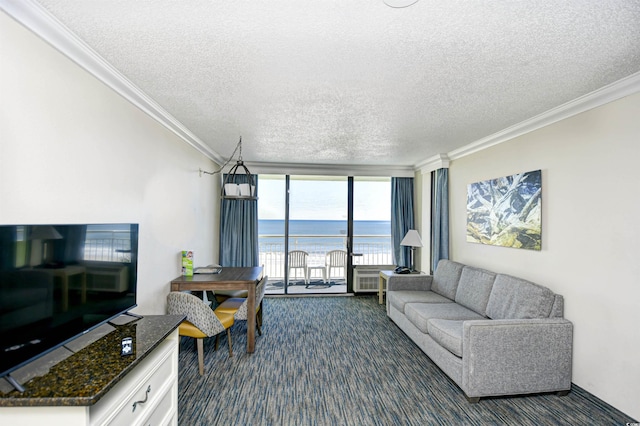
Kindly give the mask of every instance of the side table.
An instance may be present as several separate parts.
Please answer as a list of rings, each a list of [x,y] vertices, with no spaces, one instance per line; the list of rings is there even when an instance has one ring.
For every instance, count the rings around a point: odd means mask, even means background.
[[[62,268],[34,268],[34,270],[46,272],[61,280],[62,310],[64,312],[68,311],[69,307],[69,278],[76,275],[80,275],[81,283],[81,302],[82,304],[86,303],[87,276],[85,266],[70,265]]]
[[[310,284],[313,269],[314,270],[320,270],[322,274],[323,283],[326,284],[328,283],[327,278],[327,273],[326,266],[324,265],[308,265],[307,268],[307,278],[308,280],[306,284],[306,288],[308,288]]]
[[[381,270],[379,276],[379,285],[378,294],[379,304],[383,304],[383,296],[385,290],[386,292],[386,284],[389,278],[395,274],[393,271],[389,270]]]

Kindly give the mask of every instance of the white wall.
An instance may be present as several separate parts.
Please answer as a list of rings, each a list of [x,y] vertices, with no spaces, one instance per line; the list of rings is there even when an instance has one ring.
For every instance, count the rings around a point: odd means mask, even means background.
[[[194,249],[196,265],[217,262],[218,179],[207,175],[199,177],[199,167],[209,171],[217,166],[211,161],[4,14],[0,14],[0,224],[62,223],[101,223],[132,222],[140,224],[138,271],[138,307],[135,312],[143,314],[164,314],[166,295],[169,291],[169,282],[180,274],[179,252],[184,249]]]
[[[640,94],[635,94],[554,124],[481,152],[452,161],[450,169],[451,237],[452,260],[525,278],[549,287],[565,297],[565,317],[574,322],[574,349],[573,382],[634,418],[640,418],[640,131]],[[466,242],[466,203],[467,185],[474,182],[538,169],[542,170],[543,188],[542,251],[534,251],[495,247]]]

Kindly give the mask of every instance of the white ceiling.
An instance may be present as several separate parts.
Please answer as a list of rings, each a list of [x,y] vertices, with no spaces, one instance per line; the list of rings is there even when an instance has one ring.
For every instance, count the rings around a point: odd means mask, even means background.
[[[230,156],[240,135],[243,140],[243,158],[250,162],[338,165],[383,165],[414,166],[437,154],[451,152],[640,71],[640,0],[491,0],[421,0],[407,8],[390,8],[381,0],[189,0],[36,0],[44,8],[178,121],[218,159]]]

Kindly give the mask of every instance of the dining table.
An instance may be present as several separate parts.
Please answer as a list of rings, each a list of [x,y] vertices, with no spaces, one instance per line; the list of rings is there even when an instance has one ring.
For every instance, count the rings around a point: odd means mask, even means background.
[[[171,291],[206,291],[225,290],[247,290],[247,352],[252,354],[255,350],[256,310],[256,288],[263,275],[263,267],[222,267],[220,272],[212,274],[194,274],[190,276],[183,275],[178,277],[171,281]]]

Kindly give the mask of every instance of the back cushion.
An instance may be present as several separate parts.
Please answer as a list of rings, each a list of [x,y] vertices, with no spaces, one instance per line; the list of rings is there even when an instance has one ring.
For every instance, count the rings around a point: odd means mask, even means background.
[[[522,279],[517,278],[502,274],[497,274],[489,299],[486,311],[487,316],[493,319],[517,319],[548,318],[551,312],[555,297],[554,293],[549,289]]]
[[[431,290],[454,301],[459,281],[464,265],[459,263],[448,260],[440,260],[434,274]]]
[[[456,302],[482,315],[486,315],[486,309],[496,275],[495,273],[477,268],[465,266],[462,271],[455,299]]]
[[[551,312],[549,316],[552,318],[563,318],[564,302],[563,296],[556,294],[555,293],[554,301]]]

